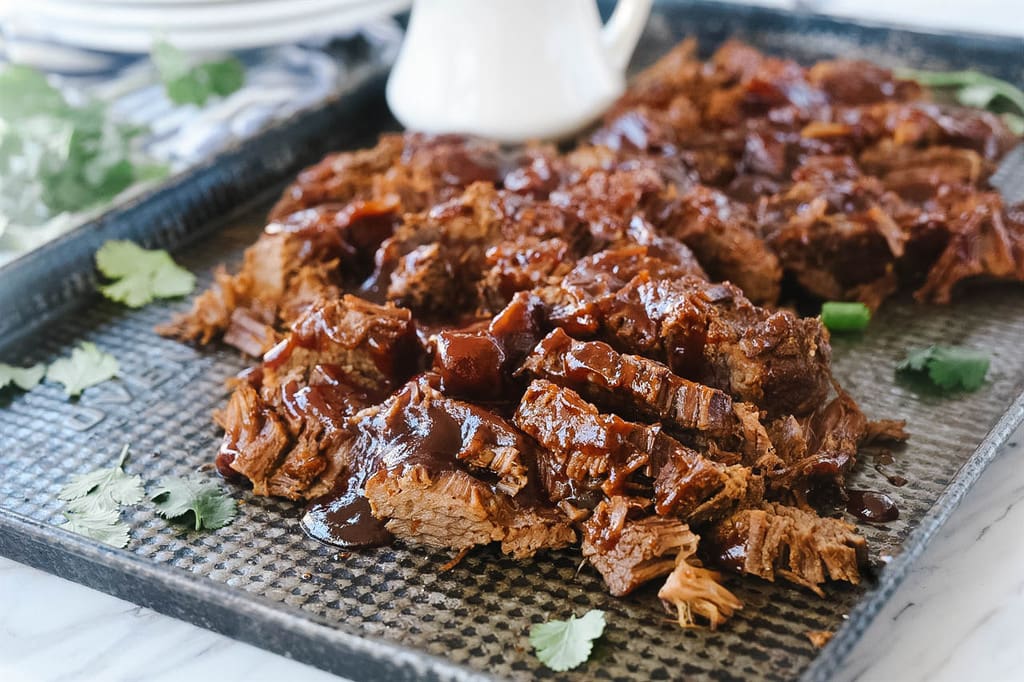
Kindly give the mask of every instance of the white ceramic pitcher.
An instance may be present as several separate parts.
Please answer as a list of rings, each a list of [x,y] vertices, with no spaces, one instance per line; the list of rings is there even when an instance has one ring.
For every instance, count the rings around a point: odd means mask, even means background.
[[[415,0],[405,40],[387,85],[387,100],[394,115],[407,128],[432,132],[452,132],[476,134],[512,143],[532,139],[559,139],[571,135],[595,119],[625,88],[625,70],[647,19],[652,0],[620,0],[607,24],[602,27],[595,0]]]

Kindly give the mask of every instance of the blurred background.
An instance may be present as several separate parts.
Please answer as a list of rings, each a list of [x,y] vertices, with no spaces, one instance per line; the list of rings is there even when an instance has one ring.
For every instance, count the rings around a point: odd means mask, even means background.
[[[354,70],[392,62],[402,39],[402,28],[395,16],[407,10],[412,0],[30,0],[0,0],[0,266],[65,232],[72,227],[251,136],[268,125],[334,96],[355,76]],[[1015,0],[945,0],[762,0],[756,4],[932,28],[1024,35],[1024,8]]]

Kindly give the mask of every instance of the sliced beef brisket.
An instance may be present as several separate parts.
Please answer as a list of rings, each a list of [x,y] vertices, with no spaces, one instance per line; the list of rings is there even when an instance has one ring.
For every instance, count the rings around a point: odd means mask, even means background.
[[[382,404],[361,415],[358,440],[353,447],[354,456],[360,458],[359,470],[362,480],[357,482],[376,516],[385,520],[388,531],[411,542],[463,550],[478,544],[501,541],[503,550],[520,558],[541,549],[562,547],[576,538],[568,519],[548,504],[536,489],[535,455],[532,443],[498,416],[479,407],[445,397],[435,388],[436,377],[425,376],[410,382]]]
[[[708,459],[661,432],[659,427],[628,422],[613,414],[604,414],[573,391],[542,380],[535,380],[525,392],[512,421],[542,446],[538,454],[538,475],[548,496],[574,517],[579,509],[594,508],[602,497],[647,492],[659,514],[677,516],[685,520],[704,520],[717,517],[753,498],[758,500],[763,487],[760,478],[744,467],[727,468]]]

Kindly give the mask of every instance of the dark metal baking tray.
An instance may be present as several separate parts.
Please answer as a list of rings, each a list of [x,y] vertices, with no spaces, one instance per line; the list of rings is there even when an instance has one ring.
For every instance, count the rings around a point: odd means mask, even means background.
[[[859,587],[829,586],[829,599],[751,579],[730,581],[746,608],[720,631],[681,630],[660,610],[653,587],[621,600],[605,595],[599,577],[571,552],[556,552],[519,563],[488,549],[475,552],[452,570],[441,572],[447,553],[405,545],[344,554],[308,539],[299,531],[297,506],[236,491],[242,514],[231,527],[199,534],[163,522],[146,504],[126,515],[134,530],[127,550],[115,550],[56,528],[62,519],[56,493],[70,475],[110,463],[123,443],[130,442],[135,454],[126,467],[148,481],[209,465],[219,439],[209,413],[226,398],[225,379],[246,365],[235,351],[218,347],[198,349],[155,336],[151,328],[188,304],[184,300],[130,311],[95,296],[91,254],[105,239],[124,238],[170,249],[207,284],[215,263],[235,262],[261,228],[261,216],[280,183],[330,148],[364,145],[389,121],[382,103],[382,74],[370,73],[341,98],[276,128],[169,187],[118,211],[20,260],[0,281],[0,360],[21,363],[53,360],[81,340],[92,340],[119,358],[123,375],[69,402],[55,385],[0,396],[0,554],[348,677],[380,680],[556,677],[538,665],[525,636],[530,623],[598,607],[608,612],[608,631],[590,662],[564,679],[792,678],[827,679],[1024,413],[1024,357],[1019,344],[1024,325],[1024,287],[992,286],[968,288],[951,306],[917,306],[901,300],[884,306],[862,339],[834,339],[836,374],[873,417],[906,417],[912,439],[887,472],[908,477],[909,485],[894,489],[866,458],[854,478],[854,486],[884,490],[898,500],[902,517],[887,526],[863,526],[879,576]],[[913,32],[754,8],[688,2],[657,4],[635,64],[648,62],[685,35],[698,35],[706,52],[727,36],[739,36],[767,50],[807,61],[838,55],[937,68],[972,67],[1024,83],[1023,40]],[[939,341],[980,347],[993,353],[989,379],[983,390],[954,399],[937,397],[895,380],[892,368],[906,347]],[[830,645],[817,652],[804,635],[809,630],[838,630]]]

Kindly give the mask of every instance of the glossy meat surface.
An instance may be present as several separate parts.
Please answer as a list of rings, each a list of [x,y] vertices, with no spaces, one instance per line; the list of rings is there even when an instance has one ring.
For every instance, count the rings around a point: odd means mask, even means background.
[[[920,88],[873,64],[839,59],[804,67],[731,40],[704,63],[687,41],[640,75],[596,127],[568,151],[541,144],[506,150],[488,141],[452,135],[385,134],[373,149],[332,154],[300,175],[273,208],[269,224],[234,275],[220,269],[213,286],[163,332],[203,344],[219,339],[262,361],[234,381],[229,402],[215,417],[225,434],[216,465],[224,476],[250,482],[255,493],[307,501],[302,528],[321,541],[352,548],[399,542],[449,548],[457,555],[492,542],[517,560],[574,544],[616,596],[663,578],[658,597],[679,624],[719,626],[743,606],[716,572],[785,580],[823,595],[829,581],[859,582],[867,550],[854,525],[828,515],[847,501],[846,480],[863,445],[878,438],[905,439],[901,421],[872,422],[832,375],[829,335],[820,321],[779,306],[781,297],[862,301],[875,308],[902,290],[931,303],[949,301],[962,281],[990,278],[1024,280],[1024,208],[1006,206],[986,181],[1015,139],[995,115],[933,103]]]

